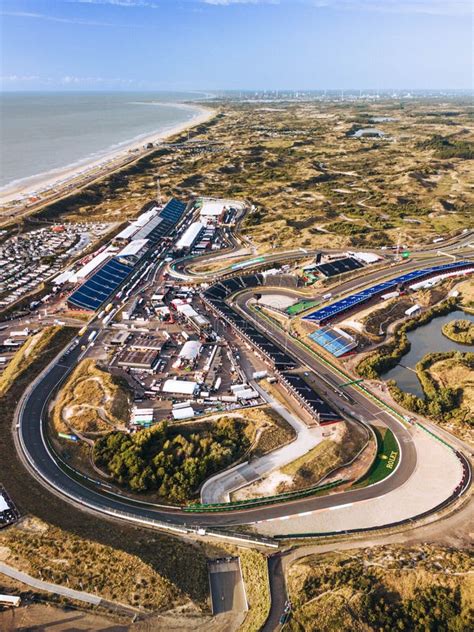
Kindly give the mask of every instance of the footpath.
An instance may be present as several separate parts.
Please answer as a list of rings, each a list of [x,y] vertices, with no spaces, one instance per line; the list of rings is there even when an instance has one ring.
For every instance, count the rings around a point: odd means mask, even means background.
[[[144,610],[120,603],[104,599],[97,595],[73,589],[34,578],[26,573],[4,563],[0,561],[0,573],[38,590],[58,595],[66,598],[96,606],[100,606],[110,610],[133,616],[144,614]]]

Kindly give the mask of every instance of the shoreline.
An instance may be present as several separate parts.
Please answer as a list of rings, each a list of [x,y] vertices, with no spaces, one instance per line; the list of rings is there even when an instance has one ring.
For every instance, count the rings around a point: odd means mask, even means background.
[[[196,112],[189,120],[160,130],[144,134],[124,142],[114,148],[103,149],[103,153],[88,156],[74,163],[57,168],[47,172],[18,179],[0,188],[0,205],[8,205],[8,209],[13,211],[20,207],[30,210],[35,204],[46,203],[51,193],[55,196],[70,191],[84,185],[87,181],[94,180],[99,177],[104,177],[124,164],[138,159],[151,150],[143,147],[149,143],[158,144],[177,134],[192,128],[209,120],[216,114],[216,110],[204,106],[179,103],[164,103],[163,105],[172,105],[179,108]],[[29,197],[38,197],[32,204]]]

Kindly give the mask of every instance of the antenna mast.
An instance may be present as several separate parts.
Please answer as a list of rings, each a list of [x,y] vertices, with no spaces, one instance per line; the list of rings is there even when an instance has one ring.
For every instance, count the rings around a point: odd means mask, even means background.
[[[159,206],[162,206],[161,190],[159,174],[156,178],[157,188],[157,202]]]

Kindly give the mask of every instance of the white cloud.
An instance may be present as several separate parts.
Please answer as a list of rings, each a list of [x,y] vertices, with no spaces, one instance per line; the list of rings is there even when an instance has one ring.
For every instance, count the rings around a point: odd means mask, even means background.
[[[117,26],[134,27],[139,26],[128,23],[124,25],[113,23],[90,20],[72,17],[70,18],[62,17],[39,13],[20,11],[5,11],[0,13],[0,16],[17,17],[31,19],[37,19],[51,21],[55,22],[90,26],[113,27]]]
[[[271,4],[273,5],[280,4],[280,0],[200,0],[205,4],[213,5],[218,6],[226,6],[238,4]]]
[[[13,75],[8,75],[0,76],[0,82],[21,82],[36,81],[40,79],[40,77],[35,75],[21,75],[11,74]]]
[[[136,7],[159,8],[159,4],[148,0],[66,0],[69,2],[74,3],[87,4],[106,5],[110,5],[122,7]]]
[[[0,76],[0,82],[7,84],[19,84],[27,82],[33,82],[43,86],[52,87],[56,86],[75,87],[91,87],[95,86],[114,87],[136,86],[141,84],[142,82],[132,79],[116,77],[111,78],[95,76],[84,76],[69,74],[59,77],[32,75],[27,75],[12,74]]]
[[[289,6],[304,5],[322,9],[332,9],[344,11],[363,11],[391,13],[401,13],[443,15],[472,15],[472,5],[471,0],[195,0],[205,4],[219,6],[227,6],[239,4],[270,4],[274,5],[279,4]]]

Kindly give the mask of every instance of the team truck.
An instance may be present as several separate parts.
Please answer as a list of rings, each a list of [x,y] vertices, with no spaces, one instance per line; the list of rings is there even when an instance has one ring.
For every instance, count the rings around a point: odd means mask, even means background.
[[[88,337],[87,341],[89,344],[93,342],[97,336],[99,331],[95,330],[93,331],[92,331]]]

